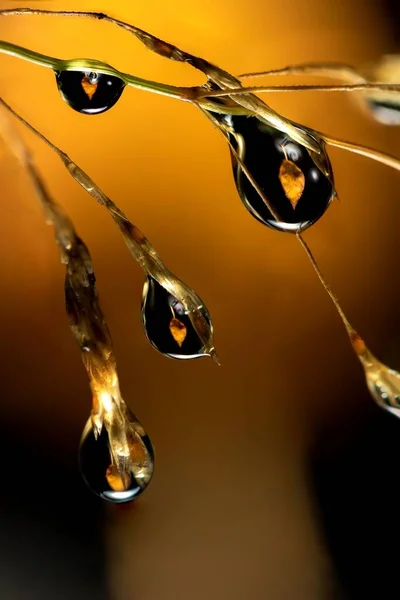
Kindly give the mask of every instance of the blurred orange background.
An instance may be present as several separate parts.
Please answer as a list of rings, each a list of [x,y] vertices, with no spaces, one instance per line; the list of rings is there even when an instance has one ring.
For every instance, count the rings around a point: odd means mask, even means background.
[[[0,89],[6,101],[71,156],[147,235],[172,271],[197,291],[211,312],[222,369],[206,359],[184,363],[160,356],[147,342],[140,325],[140,305],[144,275],[132,261],[116,228],[106,213],[72,180],[49,149],[24,132],[55,198],[64,206],[92,253],[102,305],[114,338],[123,395],[153,440],[157,454],[156,476],[143,497],[132,509],[110,508],[108,524],[109,576],[113,599],[143,599],[255,598],[310,600],[326,597],[333,576],[309,485],[306,454],[327,425],[349,423],[371,401],[364,385],[362,371],[351,350],[338,317],[294,237],[265,229],[244,210],[234,186],[228,150],[223,139],[191,105],[127,88],[113,110],[99,116],[80,116],[61,100],[51,71],[11,57],[0,56]],[[0,145],[3,210],[0,231],[2,405],[0,419],[29,429],[73,455],[90,409],[90,395],[84,370],[64,314],[63,271],[51,229],[44,224],[42,212],[26,177],[4,147]],[[266,0],[182,2],[55,2],[40,2],[43,7],[107,11],[236,73],[260,70],[313,60],[329,60],[361,65],[396,50],[387,17],[378,5],[309,0],[292,4]],[[359,157],[331,150],[339,199],[306,237],[349,318],[381,360],[400,367],[397,268],[398,173]],[[183,86],[200,83],[203,77],[188,67],[155,56],[128,34],[104,22],[44,17],[9,17],[0,22],[2,39],[60,58],[96,58],[137,76]],[[275,110],[305,125],[400,156],[399,132],[369,121],[347,94],[298,93],[262,96]],[[17,3],[1,2],[2,9]]]

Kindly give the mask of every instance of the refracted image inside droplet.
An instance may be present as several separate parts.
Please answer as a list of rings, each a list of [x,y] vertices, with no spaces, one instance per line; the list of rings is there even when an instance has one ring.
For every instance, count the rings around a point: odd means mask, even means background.
[[[147,337],[153,346],[160,352],[173,358],[184,359],[196,358],[206,356],[202,342],[198,336],[183,305],[157,282],[149,276],[144,284],[142,304],[142,322]],[[203,305],[200,310],[211,327],[210,316]]]
[[[79,452],[79,464],[82,475],[89,488],[96,494],[106,500],[116,503],[122,503],[134,500],[146,489],[152,477],[154,468],[154,451],[150,440],[140,426],[129,425],[126,439],[128,443],[128,451],[124,450],[121,459],[126,468],[120,471],[113,460],[110,449],[110,437],[104,424],[101,433],[96,440],[90,418],[85,427],[82,437]],[[117,450],[121,447],[117,442],[115,446]]]
[[[58,87],[62,97],[69,106],[80,113],[89,114],[98,114],[109,110],[119,99],[126,84],[117,77],[103,73],[65,70],[56,72],[56,79]]]
[[[400,102],[390,102],[389,100],[381,101],[376,99],[372,100],[368,100],[368,105],[369,109],[376,120],[382,124],[396,126],[400,125]]]
[[[330,174],[329,178],[317,167],[306,148],[295,142],[286,134],[278,131],[254,117],[226,115],[219,115],[217,120],[227,125],[232,132],[229,136],[233,146],[273,209],[280,218],[279,222],[274,218],[267,205],[239,166],[235,156],[231,153],[232,163],[236,186],[243,203],[250,213],[259,221],[272,228],[284,231],[295,232],[300,229],[305,230],[317,221],[326,211],[334,195],[334,190],[329,159],[325,153],[323,158]]]

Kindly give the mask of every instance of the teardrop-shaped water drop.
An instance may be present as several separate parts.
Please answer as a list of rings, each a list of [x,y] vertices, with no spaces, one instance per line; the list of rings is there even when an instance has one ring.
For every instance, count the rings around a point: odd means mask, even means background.
[[[115,105],[124,90],[125,84],[121,79],[115,76],[98,72],[94,72],[70,70],[56,71],[56,79],[59,91],[63,99],[70,107],[79,112],[85,114],[99,114],[108,110]]]
[[[114,503],[124,503],[136,499],[147,487],[152,477],[154,468],[154,451],[149,438],[136,418],[129,410],[125,409],[125,419],[123,427],[116,431],[114,426],[107,427],[104,423],[100,435],[96,438],[93,430],[91,418],[87,422],[82,435],[79,453],[79,464],[82,475],[89,488],[100,497]]]
[[[400,417],[400,373],[388,367],[376,359],[373,366],[365,370],[367,384],[372,396],[379,406]]]
[[[320,164],[325,166],[324,172],[317,166],[307,149],[283,133],[254,117],[231,115],[213,116],[229,130],[230,141],[249,172],[265,196],[274,212],[279,216],[278,220],[273,216],[266,203],[244,173],[232,151],[231,156],[236,186],[242,201],[246,208],[257,220],[274,229],[289,232],[295,232],[306,229],[315,223],[326,211],[335,194],[333,183],[332,170],[329,159],[324,150],[322,142],[318,141],[321,147]]]
[[[147,277],[143,288],[142,307],[142,323],[147,337],[151,344],[160,352],[172,358],[181,359],[193,359],[208,355],[201,340],[195,330],[189,316],[181,302],[173,296],[151,277]],[[201,304],[200,311],[212,331],[211,319],[206,308]]]
[[[367,386],[375,402],[382,408],[399,417],[400,417],[400,373],[390,368],[377,359],[369,350],[360,336],[354,332],[351,336],[351,341],[355,352],[364,368]]]

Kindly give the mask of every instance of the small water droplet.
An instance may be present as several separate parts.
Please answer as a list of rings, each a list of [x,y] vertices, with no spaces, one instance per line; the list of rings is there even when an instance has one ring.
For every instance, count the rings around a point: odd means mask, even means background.
[[[385,100],[370,99],[367,102],[368,107],[373,116],[375,120],[382,124],[387,125],[396,126],[400,125],[400,102]]]
[[[274,229],[289,232],[295,232],[306,229],[320,219],[327,209],[335,194],[333,184],[332,170],[329,159],[321,145],[321,158],[326,167],[329,177],[318,168],[307,150],[288,136],[253,117],[214,114],[215,118],[230,129],[230,140],[246,167],[265,195],[272,208],[281,218],[277,222],[266,204],[242,170],[232,152],[231,157],[236,186],[242,201],[246,208],[257,220]],[[291,169],[286,168],[290,165]]]
[[[154,453],[151,441],[134,415],[125,406],[123,423],[114,422],[108,425],[104,423],[101,432],[96,439],[90,418],[87,422],[83,432],[79,452],[79,464],[82,475],[89,488],[96,494],[106,500],[116,503],[122,503],[134,500],[146,489],[152,477],[154,468]]]
[[[367,384],[372,396],[379,406],[400,417],[400,373],[391,369],[376,359],[375,359],[372,365],[366,368],[365,371]]]
[[[377,359],[369,350],[360,336],[354,332],[350,337],[355,352],[364,368],[367,386],[375,402],[382,408],[400,417],[400,373],[390,368]]]
[[[151,277],[147,277],[143,288],[142,309],[142,322],[147,337],[150,342],[159,352],[173,358],[182,359],[191,359],[209,355],[204,350],[203,344],[196,332],[190,319],[181,302],[173,296]],[[205,307],[201,305],[200,311],[212,330],[210,317]]]
[[[120,78],[103,73],[66,70],[66,71],[56,71],[56,79],[58,88],[63,99],[70,107],[79,112],[85,114],[99,114],[108,110],[115,105],[124,90],[125,84]]]

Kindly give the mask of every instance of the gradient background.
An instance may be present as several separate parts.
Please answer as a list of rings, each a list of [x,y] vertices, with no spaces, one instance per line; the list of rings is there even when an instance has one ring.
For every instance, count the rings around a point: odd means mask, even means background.
[[[222,138],[191,106],[127,88],[114,109],[95,118],[77,114],[61,101],[52,71],[0,55],[0,91],[6,100],[84,168],[148,236],[169,267],[201,295],[213,317],[216,345],[224,367],[219,369],[208,359],[183,363],[160,356],[147,342],[141,329],[140,308],[143,274],[131,259],[109,216],[67,174],[51,152],[29,134],[25,136],[56,199],[63,204],[92,253],[102,304],[114,338],[123,395],[150,435],[157,450],[156,474],[141,501],[130,507],[105,506],[87,491],[77,474],[76,451],[90,408],[90,394],[77,347],[68,329],[63,304],[63,272],[53,238],[26,177],[1,144],[0,171],[3,209],[0,227],[1,434],[3,478],[0,499],[0,594],[3,599],[108,598],[119,600],[243,599],[302,600],[399,596],[398,559],[386,546],[400,534],[396,507],[400,424],[374,407],[338,317],[295,239],[263,228],[244,210],[234,187],[228,151]],[[387,5],[371,1],[350,3],[314,0],[291,3],[263,0],[205,0],[201,3],[157,0],[150,2],[41,2],[51,8],[106,10],[237,73],[314,60],[334,60],[360,65],[398,49],[394,17]],[[380,359],[399,368],[398,254],[399,174],[359,157],[331,150],[339,199],[306,237],[351,320]],[[124,32],[104,23],[41,17],[18,17],[1,20],[1,38],[62,58],[92,57],[146,78],[184,85],[200,83],[203,77],[189,68],[154,56]],[[307,94],[263,96],[276,110],[307,125],[400,156],[399,130],[382,127],[362,115],[347,94]],[[16,6],[16,2],[0,2],[1,8]]]

